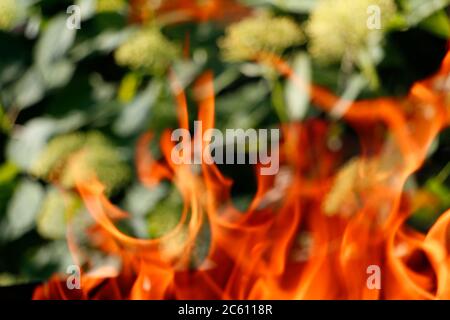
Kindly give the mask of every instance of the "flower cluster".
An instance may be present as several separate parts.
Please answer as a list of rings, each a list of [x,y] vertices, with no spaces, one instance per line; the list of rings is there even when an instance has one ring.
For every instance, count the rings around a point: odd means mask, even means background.
[[[148,72],[152,74],[158,74],[165,71],[170,64],[170,63],[174,61],[178,55],[178,50],[177,46],[166,38],[157,28],[151,27],[141,29],[134,34],[115,51],[115,59],[118,65],[122,66],[126,66],[134,70],[140,69]]]
[[[230,25],[225,32],[225,37],[219,41],[219,46],[221,47],[224,59],[231,62],[236,62],[254,59],[256,54],[263,52],[281,53],[286,49],[290,47],[302,44],[304,40],[304,35],[299,25],[287,17],[273,17],[266,14],[261,16],[253,16],[236,23]]]
[[[309,51],[313,57],[322,62],[326,63],[337,62],[345,55],[356,56],[361,48],[365,48],[372,39],[379,39],[379,35],[385,31],[388,23],[392,18],[396,11],[396,7],[393,0],[320,0],[312,14],[306,28],[306,32],[310,39]],[[372,29],[368,27],[368,23],[370,8],[379,8],[381,29],[376,28]]]
[[[90,132],[88,133],[75,133],[59,136],[50,141],[48,145],[44,151],[33,166],[32,173],[41,178],[52,181],[56,181],[61,185],[67,188],[73,188],[76,182],[76,178],[81,179],[87,178],[94,173],[105,184],[107,191],[113,191],[117,189],[127,181],[130,173],[127,165],[122,161],[120,151],[115,148],[107,138],[98,132]]]
[[[19,12],[19,8],[16,2],[16,0],[0,0],[0,30],[7,30],[11,28],[14,24],[18,17]]]
[[[123,10],[126,6],[126,1],[122,0],[97,0],[97,4],[96,11],[99,12],[115,12]]]

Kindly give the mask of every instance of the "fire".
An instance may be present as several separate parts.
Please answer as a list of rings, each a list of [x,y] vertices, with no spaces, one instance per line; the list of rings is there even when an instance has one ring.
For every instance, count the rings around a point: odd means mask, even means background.
[[[450,51],[437,75],[413,85],[408,96],[402,99],[385,98],[352,102],[341,115],[360,135],[360,153],[348,161],[342,150],[332,150],[327,146],[330,124],[322,120],[310,120],[303,123],[282,124],[283,142],[279,150],[281,168],[276,176],[264,176],[260,174],[261,165],[254,168],[259,187],[248,209],[242,213],[233,206],[230,195],[231,180],[223,176],[214,164],[202,164],[200,173],[189,165],[172,163],[170,155],[173,146],[168,129],[162,136],[160,143],[164,159],[155,160],[147,148],[153,134],[147,132],[139,140],[136,150],[136,165],[140,181],[150,189],[163,180],[170,180],[182,195],[184,206],[179,224],[171,231],[159,239],[137,239],[124,234],[114,225],[116,220],[126,218],[128,214],[111,203],[104,194],[104,188],[95,176],[77,181],[77,189],[97,224],[89,233],[104,252],[120,258],[122,264],[120,269],[82,272],[81,290],[68,290],[63,278],[56,275],[47,283],[39,287],[34,294],[34,299],[450,299],[450,211],[443,213],[426,235],[413,230],[404,223],[411,213],[411,199],[402,191],[407,178],[421,166],[432,141],[450,122],[449,90]],[[198,105],[198,117],[206,128],[214,128],[214,91],[212,73],[206,73],[197,80],[195,87]],[[324,88],[312,85],[308,88],[313,103],[331,113],[340,99]],[[189,128],[189,122],[185,95],[175,76],[171,74],[171,84],[176,99],[180,128]],[[278,57],[263,54],[259,60],[270,65],[301,87],[305,86],[288,65]],[[210,244],[207,256],[198,266],[191,267],[199,236],[204,228],[210,229]],[[371,274],[380,270],[381,279],[372,283]],[[70,248],[76,248],[74,241],[69,235]]]
[[[233,0],[167,0],[163,1],[151,0],[130,0],[131,9],[131,13],[130,17],[132,21],[141,22],[146,22],[157,16],[157,21],[168,24],[192,21],[203,22],[212,20],[217,21],[232,21],[249,14],[249,9]]]

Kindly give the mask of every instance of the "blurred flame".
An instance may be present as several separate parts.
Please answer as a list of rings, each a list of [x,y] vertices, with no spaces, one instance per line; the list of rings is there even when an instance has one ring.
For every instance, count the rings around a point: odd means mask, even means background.
[[[279,151],[282,168],[276,176],[262,176],[257,169],[258,190],[247,211],[241,212],[232,205],[230,194],[232,181],[223,176],[215,165],[202,164],[200,174],[188,165],[176,165],[171,161],[170,154],[173,146],[169,130],[164,132],[160,142],[164,160],[156,161],[147,149],[152,133],[143,134],[137,145],[136,156],[137,172],[142,183],[150,188],[164,180],[172,181],[182,195],[184,206],[179,224],[169,233],[158,239],[137,239],[124,234],[115,225],[114,220],[125,218],[127,214],[112,204],[104,195],[104,186],[94,177],[77,181],[77,189],[99,227],[91,232],[101,239],[102,250],[121,257],[122,266],[117,275],[82,273],[82,290],[69,290],[60,276],[56,276],[35,291],[34,299],[374,299],[450,299],[450,211],[444,212],[426,235],[408,228],[405,222],[411,212],[410,201],[402,190],[407,178],[422,165],[432,141],[440,131],[449,124],[450,116],[448,81],[450,74],[450,51],[435,76],[415,84],[404,99],[385,98],[352,102],[342,117],[360,133],[361,153],[349,162],[345,162],[343,152],[330,150],[327,145],[328,124],[321,120],[310,120],[303,123],[282,124],[283,142]],[[204,130],[214,127],[214,102],[213,75],[209,72],[201,76],[194,86],[199,109],[198,118],[203,121]],[[194,247],[203,225],[209,226],[211,238],[207,256],[195,269],[191,265]],[[313,103],[329,113],[340,98],[323,88],[311,84],[309,88]],[[175,75],[171,73],[170,78],[177,104],[180,128],[189,128],[186,97]],[[303,84],[286,62],[275,56],[265,54],[261,61],[268,63],[303,88]],[[368,267],[374,265],[381,268],[381,289],[367,287]],[[333,197],[332,214],[324,209],[333,192],[339,192],[342,181],[349,184],[345,194]],[[367,129],[379,127],[382,133],[378,135]],[[347,166],[347,173],[339,171],[340,165]]]
[[[234,21],[248,14],[250,10],[236,1],[232,0],[130,0],[130,19],[135,22],[145,23],[154,18],[160,23],[165,24],[170,24],[194,21],[199,22],[203,22],[212,20],[220,22]]]

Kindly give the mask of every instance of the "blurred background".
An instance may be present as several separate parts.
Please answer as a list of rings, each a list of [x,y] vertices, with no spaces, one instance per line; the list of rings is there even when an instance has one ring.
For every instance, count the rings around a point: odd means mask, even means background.
[[[213,70],[216,99],[216,124],[217,128],[273,128],[281,123],[328,117],[310,103],[308,96],[269,68],[253,61],[254,55],[262,50],[281,55],[305,81],[322,85],[351,100],[387,96],[405,96],[413,83],[436,72],[447,49],[450,33],[449,0],[129,0],[0,0],[0,287],[46,281],[53,272],[63,272],[72,262],[66,239],[68,221],[81,230],[92,222],[74,186],[73,154],[83,154],[75,160],[87,171],[94,170],[104,184],[111,201],[131,213],[131,218],[120,226],[123,231],[138,237],[153,238],[163,235],[177,223],[182,207],[181,197],[172,185],[163,183],[149,193],[137,180],[134,163],[135,144],[139,136],[150,129],[159,137],[163,129],[177,127],[175,104],[168,81],[168,71],[173,69],[186,89],[204,70]],[[426,231],[443,211],[450,207],[450,133],[448,128],[435,141],[424,166],[407,184],[415,192],[414,213],[408,222],[418,230]],[[232,190],[234,204],[241,210],[247,207],[257,187],[252,167],[245,165],[221,165],[220,169],[235,181]],[[342,136],[356,137],[351,129],[339,119],[329,119],[332,123],[331,145],[337,147]],[[196,108],[189,90],[187,94],[191,119],[195,119]],[[380,9],[381,16],[366,10],[371,4]],[[156,138],[151,151],[160,155]],[[372,15],[373,29],[366,23]],[[92,255],[104,259],[98,252],[92,251]]]

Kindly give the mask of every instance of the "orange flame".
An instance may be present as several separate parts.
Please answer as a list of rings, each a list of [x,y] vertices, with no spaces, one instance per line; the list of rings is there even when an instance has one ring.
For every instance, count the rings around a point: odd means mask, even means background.
[[[164,0],[160,1],[144,0],[130,0],[130,6],[131,10],[130,17],[132,21],[145,23],[155,16],[160,23],[167,24],[180,23],[193,21],[200,22],[210,21],[211,20],[220,22],[230,21],[234,21],[247,15],[251,10],[233,0]]]
[[[137,145],[136,156],[137,172],[142,183],[151,188],[163,180],[170,180],[180,190],[184,206],[179,224],[171,231],[159,239],[139,239],[124,235],[113,222],[128,215],[105,198],[102,184],[95,178],[77,181],[77,189],[98,226],[92,230],[104,251],[121,258],[122,266],[117,274],[83,273],[81,290],[68,290],[60,276],[56,276],[35,291],[34,299],[331,299],[450,299],[450,210],[442,214],[426,235],[408,228],[405,221],[411,213],[410,202],[403,189],[406,179],[422,165],[431,143],[438,133],[449,124],[450,116],[448,81],[450,74],[450,51],[435,76],[415,84],[405,99],[386,98],[353,102],[342,116],[360,132],[361,154],[346,162],[343,151],[333,151],[326,145],[329,126],[325,121],[317,120],[282,125],[283,139],[279,152],[282,167],[276,176],[262,176],[257,169],[258,190],[247,211],[241,212],[233,206],[230,195],[232,181],[222,175],[215,165],[203,163],[199,174],[188,165],[172,163],[170,155],[173,145],[169,131],[164,132],[160,142],[164,160],[155,161],[147,147],[152,138],[152,133],[143,134]],[[214,128],[214,91],[211,73],[206,73],[196,81],[195,92],[199,108],[198,115],[205,129]],[[314,104],[330,113],[340,99],[324,88],[312,85],[308,88]],[[171,82],[178,109],[180,128],[189,128],[186,97],[175,76],[171,74]],[[211,237],[207,257],[194,269],[191,265],[197,240],[203,227],[209,227]],[[306,87],[285,62],[276,56],[264,55],[261,61],[268,63],[300,87]],[[381,269],[381,286],[370,286],[370,271],[373,266]],[[369,134],[367,128],[381,128],[381,134]]]

